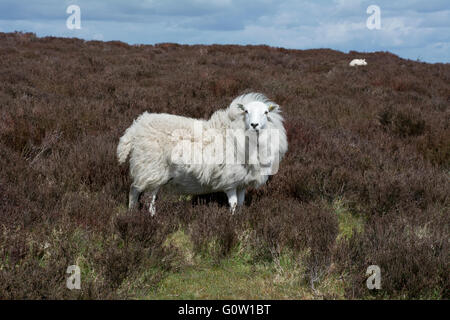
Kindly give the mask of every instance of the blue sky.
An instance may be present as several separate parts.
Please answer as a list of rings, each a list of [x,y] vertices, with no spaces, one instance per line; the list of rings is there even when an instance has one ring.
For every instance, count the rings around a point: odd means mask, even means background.
[[[75,37],[91,40],[118,40],[133,44],[151,44],[163,42],[173,42],[185,44],[266,44],[271,46],[300,49],[321,48],[330,48],[346,52],[353,50],[366,52],[379,51],[389,51],[405,58],[430,62],[450,62],[450,0],[392,0],[388,1],[362,0],[319,0],[313,1],[287,0],[106,0],[0,0],[0,32],[22,31],[35,33],[39,36],[52,36]],[[70,30],[66,26],[66,21],[70,14],[66,13],[67,7],[72,4],[79,5],[81,12],[81,29]],[[380,9],[381,29],[368,30],[366,22],[370,15],[366,11],[370,5],[377,5]]]

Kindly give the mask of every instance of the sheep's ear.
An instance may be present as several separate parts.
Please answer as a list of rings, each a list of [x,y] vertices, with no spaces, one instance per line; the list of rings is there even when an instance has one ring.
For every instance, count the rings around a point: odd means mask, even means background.
[[[240,110],[245,111],[244,105],[239,103],[238,102],[237,106]]]
[[[270,105],[268,109],[269,111],[270,112],[271,112],[277,109],[279,107],[277,105],[273,104],[271,105]]]

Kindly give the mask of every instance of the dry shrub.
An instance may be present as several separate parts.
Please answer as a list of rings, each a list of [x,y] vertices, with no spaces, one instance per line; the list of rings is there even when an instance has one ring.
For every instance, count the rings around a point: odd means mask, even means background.
[[[394,112],[391,108],[383,109],[379,116],[379,120],[382,125],[401,137],[415,136],[422,135],[425,129],[425,120],[422,119],[421,114],[410,109],[402,110]]]
[[[422,298],[448,298],[449,279],[448,274],[448,251],[449,221],[443,212],[430,210],[425,213],[429,216],[419,218],[421,210],[416,210],[409,213],[379,217],[374,217],[367,222],[364,232],[355,235],[350,241],[341,243],[341,248],[337,249],[337,260],[341,268],[348,276],[347,297],[352,298],[361,298],[367,295],[368,291],[365,285],[366,278],[365,273],[368,265],[378,265],[381,270],[381,290],[372,292],[377,297]]]
[[[116,297],[115,293],[109,290],[110,285],[100,278],[94,279],[87,277],[82,277],[81,290],[68,290],[66,286],[67,272],[67,267],[75,264],[79,254],[77,245],[74,241],[73,234],[67,229],[52,232],[52,239],[45,235],[46,231],[41,229],[40,233],[26,234],[23,230],[19,236],[9,237],[1,237],[0,261],[2,262],[2,269],[0,273],[0,298],[5,299],[87,299],[112,298]]]
[[[211,256],[216,264],[222,258],[229,254],[236,244],[237,242],[237,224],[236,217],[231,215],[228,208],[224,207],[220,207],[216,204],[211,204],[209,205],[201,205],[195,208],[195,212],[189,226],[189,233],[194,245],[194,249],[197,253],[204,254]]]
[[[337,216],[332,212],[315,204],[305,204],[292,199],[274,201],[270,199],[265,199],[253,204],[243,213],[244,225],[254,231],[251,241],[254,252],[254,260],[272,260],[276,256],[288,250],[297,254],[309,252],[307,259],[304,263],[307,267],[311,278],[319,278],[330,266],[333,247],[338,233]]]

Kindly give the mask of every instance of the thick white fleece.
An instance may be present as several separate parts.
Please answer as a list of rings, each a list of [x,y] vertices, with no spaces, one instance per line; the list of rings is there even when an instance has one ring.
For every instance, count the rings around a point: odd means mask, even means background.
[[[138,117],[121,138],[117,150],[118,161],[123,164],[130,156],[130,173],[133,180],[133,187],[141,192],[147,190],[157,190],[163,185],[173,192],[181,194],[202,194],[233,189],[244,189],[248,187],[259,187],[267,181],[267,168],[257,163],[228,163],[225,158],[221,163],[212,163],[206,159],[212,159],[217,152],[217,144],[211,142],[218,137],[223,140],[223,146],[228,141],[237,141],[238,145],[245,140],[241,139],[245,133],[245,125],[242,110],[238,108],[238,104],[247,104],[254,101],[262,102],[268,105],[277,105],[275,109],[268,114],[268,120],[266,129],[277,129],[279,141],[271,141],[271,150],[278,149],[279,161],[287,151],[287,139],[279,106],[260,93],[249,93],[235,98],[228,108],[216,111],[209,120],[201,120],[168,114],[144,113]],[[201,160],[194,163],[182,163],[173,160],[182,140],[189,140],[193,142],[194,156],[202,155]],[[267,143],[266,135],[260,134],[258,141],[259,148]],[[243,148],[235,148],[235,157],[242,157]],[[195,126],[200,127],[203,133],[200,137],[194,131]]]

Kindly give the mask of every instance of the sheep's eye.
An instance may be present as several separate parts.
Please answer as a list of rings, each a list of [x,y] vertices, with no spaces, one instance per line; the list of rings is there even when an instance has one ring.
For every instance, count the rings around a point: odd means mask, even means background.
[[[243,111],[248,114],[248,111],[247,110]]]
[[[265,111],[266,116],[268,113],[268,111]]]

